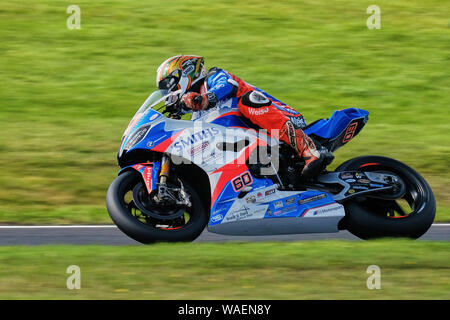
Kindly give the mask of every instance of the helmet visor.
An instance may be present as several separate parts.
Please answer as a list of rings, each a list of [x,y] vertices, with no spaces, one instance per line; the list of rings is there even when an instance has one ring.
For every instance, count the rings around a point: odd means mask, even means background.
[[[179,70],[175,70],[172,74],[161,80],[158,84],[158,88],[161,90],[167,90],[171,91],[178,83],[180,79],[180,74]]]

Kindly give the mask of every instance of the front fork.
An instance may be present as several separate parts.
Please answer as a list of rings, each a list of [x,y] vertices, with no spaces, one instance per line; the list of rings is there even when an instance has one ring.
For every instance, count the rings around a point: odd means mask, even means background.
[[[165,186],[170,173],[170,157],[169,157],[165,154],[163,154],[161,162],[161,168],[159,176],[160,177],[159,182],[160,185],[164,185]]]
[[[180,180],[180,188],[168,187],[167,183],[170,173],[170,168],[171,162],[170,157],[165,154],[163,154],[161,161],[161,168],[159,176],[159,182],[157,186],[158,190],[157,197],[156,197],[158,202],[169,202],[174,203],[178,205],[185,205],[190,207],[191,205],[189,198],[184,189],[182,182]]]

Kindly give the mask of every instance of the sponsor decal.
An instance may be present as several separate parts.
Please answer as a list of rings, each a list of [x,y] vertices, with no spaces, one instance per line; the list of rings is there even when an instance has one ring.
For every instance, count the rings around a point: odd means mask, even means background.
[[[274,106],[278,109],[289,113],[295,115],[299,114],[299,112],[292,108],[284,104],[283,104],[279,101],[272,101]]]
[[[202,159],[204,163],[214,160],[216,157],[216,153],[214,149],[213,149],[210,154],[205,156],[206,155],[202,155]]]
[[[149,194],[152,190],[152,171],[153,171],[151,166],[146,166],[143,171],[142,174],[144,181],[148,192]]]
[[[343,216],[345,213],[342,205],[335,203],[327,205],[309,209],[303,214],[302,215],[303,217],[314,216]]]
[[[186,76],[187,75],[194,71],[195,68],[191,61],[188,61],[188,62],[184,64],[183,68],[182,75]]]
[[[297,206],[290,206],[292,207],[287,207],[280,210],[275,211],[273,214],[275,216],[280,216],[280,215],[292,212],[297,211]]]
[[[128,150],[143,140],[149,130],[151,126],[150,124],[145,124],[137,129],[130,137],[126,143],[123,149],[126,150]]]
[[[375,187],[379,188],[386,187],[384,185],[376,184],[371,183],[369,186],[371,187]]]
[[[228,222],[232,221],[236,221],[251,217],[252,215],[249,211],[247,207],[244,206],[243,208],[239,210],[232,213],[231,215],[229,214],[226,215],[225,220]]]
[[[355,179],[346,179],[345,182],[352,183],[356,181]]]
[[[149,121],[152,121],[159,117],[159,114],[153,114],[149,119]]]
[[[287,207],[280,210],[281,212],[281,214],[285,214],[296,211],[297,209],[297,207],[295,206],[289,206],[291,207]]]
[[[326,198],[326,194],[318,194],[320,195],[316,195],[308,198],[302,199],[298,201],[299,204],[303,204],[315,201]]]
[[[300,129],[305,127],[306,126],[306,122],[303,116],[299,116],[295,117],[291,116],[289,117],[288,117],[293,124],[295,128]]]
[[[152,148],[154,144],[154,142],[152,141],[150,141],[147,143],[147,147]]]
[[[188,137],[184,137],[179,139],[178,141],[174,143],[174,147],[180,152],[186,147],[192,146],[194,144],[203,140],[209,139],[213,138],[221,132],[217,129],[218,128],[211,127],[213,128],[208,128],[203,130],[200,132],[195,133]]]
[[[223,215],[222,214],[218,214],[218,215],[213,216],[211,219],[212,222],[216,222],[221,220],[223,219]]]
[[[236,221],[250,219],[254,219],[263,218],[267,210],[267,206],[262,207],[258,206],[255,210],[253,205],[253,210],[246,206],[242,206],[241,208],[230,214],[227,214],[224,218],[226,222]]]
[[[227,212],[228,212],[229,208],[225,206],[220,207],[217,211],[216,209],[212,214],[212,216],[221,215],[222,215],[224,218]]]
[[[344,173],[340,175],[341,179],[348,179],[353,178],[353,174],[351,173]]]
[[[295,129],[292,123],[293,122],[287,121],[286,124],[287,133],[290,143],[291,146],[295,149],[297,149],[297,141],[295,131]]]
[[[283,205],[282,201],[276,201],[278,202],[274,202],[274,207],[277,209],[282,207]]]
[[[348,193],[351,194],[355,193],[355,190],[351,189],[350,190],[349,188]]]
[[[146,166],[139,164],[135,164],[137,165],[134,165],[131,167],[138,171],[141,171],[139,170],[143,168]]]
[[[261,197],[264,195],[260,192],[258,192],[257,197]]]
[[[354,137],[356,130],[358,126],[358,124],[359,123],[355,122],[351,124],[350,124],[347,129],[342,140],[342,143],[345,143],[349,141]]]
[[[357,179],[364,177],[364,174],[359,172],[357,172],[356,171],[355,176]]]
[[[202,151],[209,146],[209,142],[207,141],[204,142],[198,145],[191,148],[189,152],[191,156],[192,156]]]
[[[315,210],[313,214],[315,215],[320,214],[324,214],[333,212],[337,210],[339,208],[334,207],[326,208],[326,207],[321,209]]]
[[[296,197],[293,197],[289,198],[285,200],[285,204],[287,205],[295,203],[296,199]]]
[[[370,183],[370,180],[366,179],[360,179],[356,182],[366,184]]]
[[[269,189],[271,190],[267,190],[265,193],[265,197],[266,196],[270,195],[276,192],[274,191],[277,189]]]
[[[264,114],[268,112],[269,110],[269,108],[267,107],[259,109],[249,108],[248,110],[251,116],[252,115],[259,116]]]
[[[358,190],[366,190],[369,188],[365,186],[353,185],[352,188]]]
[[[254,196],[249,196],[251,197],[246,198],[246,202],[248,203],[252,203],[256,202],[256,196],[252,195]]]
[[[272,212],[270,209],[268,210],[267,211],[268,216],[272,216]]]

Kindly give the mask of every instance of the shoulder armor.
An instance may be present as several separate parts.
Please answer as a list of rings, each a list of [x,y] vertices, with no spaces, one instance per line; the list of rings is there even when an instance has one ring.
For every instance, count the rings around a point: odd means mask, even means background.
[[[221,69],[217,67],[213,67],[210,69],[209,70],[207,74],[207,77],[211,76],[218,72],[222,70],[223,69]]]

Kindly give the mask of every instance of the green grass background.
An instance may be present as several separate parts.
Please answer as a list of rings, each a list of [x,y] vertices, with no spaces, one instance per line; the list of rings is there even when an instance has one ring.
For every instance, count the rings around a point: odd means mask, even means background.
[[[204,1],[198,0],[130,1],[75,1],[81,8],[81,30],[68,30],[66,9],[74,1],[27,1],[6,0],[0,7],[0,223],[100,223],[111,222],[104,208],[105,193],[117,170],[115,158],[123,130],[148,93],[155,89],[154,79],[157,66],[168,57],[179,53],[204,55],[208,67],[220,66],[299,109],[309,121],[329,116],[333,110],[345,107],[360,107],[370,111],[370,120],[358,137],[336,153],[335,166],[348,158],[365,154],[383,155],[401,160],[420,171],[430,183],[437,197],[439,221],[450,221],[449,172],[450,157],[449,130],[449,7],[445,1],[402,0],[398,1],[375,1],[381,7],[381,30],[368,30],[366,8],[375,2],[354,0],[338,1],[250,0]]]
[[[323,241],[319,242],[274,243],[174,244],[161,244],[150,246],[128,247],[80,246],[0,247],[0,299],[215,299],[219,300],[236,299],[356,299],[450,299],[449,261],[450,252],[448,243],[388,239],[366,242]],[[78,265],[81,271],[81,290],[67,290],[66,281],[69,276],[66,272],[69,265]],[[369,275],[365,272],[370,265],[379,265],[381,273],[381,290],[369,290],[366,285]]]

